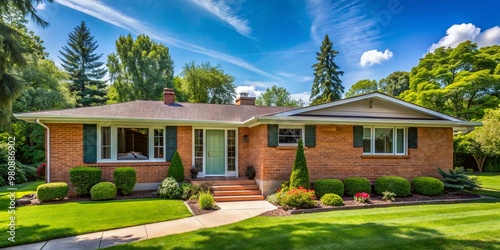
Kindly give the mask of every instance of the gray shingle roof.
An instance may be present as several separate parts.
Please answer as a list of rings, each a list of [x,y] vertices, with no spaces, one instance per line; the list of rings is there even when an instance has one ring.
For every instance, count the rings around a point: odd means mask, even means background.
[[[63,118],[115,118],[152,119],[156,119],[194,121],[243,122],[253,117],[291,110],[294,108],[286,107],[271,107],[263,106],[206,104],[194,103],[176,103],[172,106],[164,105],[163,101],[147,101],[140,100],[116,104],[92,107],[87,107],[59,110],[34,112],[18,114],[15,116],[21,119],[25,119],[28,117],[37,117],[41,118],[50,116],[53,119],[58,117]]]

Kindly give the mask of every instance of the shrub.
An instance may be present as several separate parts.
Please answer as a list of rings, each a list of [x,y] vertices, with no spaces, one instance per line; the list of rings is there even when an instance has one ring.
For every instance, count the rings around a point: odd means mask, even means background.
[[[336,194],[339,196],[343,196],[344,192],[344,185],[341,180],[333,179],[322,179],[314,182],[314,185],[313,185],[315,193],[318,198],[321,198],[324,194],[331,193]]]
[[[307,189],[311,188],[310,187],[309,176],[306,159],[305,157],[303,144],[302,139],[299,139],[297,151],[296,150],[296,155],[293,166],[292,167],[292,172],[290,178],[290,188],[296,188],[303,187]]]
[[[441,195],[444,189],[444,184],[438,179],[431,177],[415,177],[412,181],[412,185],[413,189],[417,194],[429,196]]]
[[[314,206],[315,205],[315,201],[314,200],[316,199],[314,190],[309,190],[302,187],[298,187],[300,188],[294,188],[285,193],[281,198],[281,205],[288,208],[309,208]]]
[[[458,168],[449,170],[449,173],[445,172],[439,168],[438,169],[439,174],[444,178],[443,183],[446,189],[452,192],[460,192],[464,190],[473,190],[479,187],[479,183],[477,178],[468,176],[465,172],[463,166]]]
[[[182,189],[177,181],[172,177],[167,177],[167,178],[163,180],[157,190],[158,196],[162,198],[179,199],[182,197]]]
[[[365,192],[359,192],[361,193],[356,193],[354,196],[354,201],[360,202],[361,203],[365,203],[370,202],[370,194],[369,194]]]
[[[199,207],[205,210],[209,210],[214,208],[215,202],[213,195],[209,192],[201,192],[199,196]]]
[[[37,167],[36,171],[36,175],[37,179],[43,179],[45,178],[46,170],[46,163],[42,163]]]
[[[364,192],[370,194],[371,192],[371,186],[369,180],[365,178],[355,177],[348,177],[343,180],[345,194],[348,196],[352,197],[353,196],[357,193]]]
[[[397,197],[405,197],[410,195],[411,193],[411,186],[409,182],[409,181],[404,178],[396,176],[382,176],[384,177],[379,177],[375,182],[375,190],[377,194],[382,195],[384,191],[387,191],[395,193]]]
[[[102,200],[107,200],[114,199],[117,193],[117,190],[116,185],[110,182],[100,182],[92,187],[90,191],[91,195],[91,199],[95,201]]]
[[[181,200],[187,200],[192,196],[193,192],[193,188],[191,184],[189,183],[182,183],[180,186],[182,190]]]
[[[36,168],[35,168],[32,166],[20,163],[21,162],[16,162],[16,167],[21,169],[23,170],[26,181],[25,182],[35,181],[37,180],[36,175]],[[16,183],[18,183],[17,181]]]
[[[382,191],[383,196],[382,199],[388,202],[396,201],[395,200],[395,198],[396,194],[392,192],[388,191],[384,191],[383,193]]]
[[[331,206],[341,206],[343,205],[343,201],[342,197],[336,194],[330,193],[326,193],[328,194],[323,195],[320,200],[324,205]]]
[[[183,164],[181,160],[180,156],[176,150],[171,160],[170,165],[168,169],[168,172],[167,177],[172,177],[178,181],[176,182],[180,182],[184,181],[185,178],[184,173],[184,169]]]
[[[42,184],[37,187],[36,197],[41,201],[49,201],[59,199],[61,200],[68,195],[69,191],[69,188],[67,183],[63,182],[54,182],[52,183]]]
[[[488,157],[486,160],[484,168],[484,172],[500,172],[500,157],[498,156],[494,156],[492,157]]]
[[[90,194],[90,191],[92,187],[101,181],[102,173],[101,169],[94,167],[88,167],[83,166],[79,167],[74,167],[69,171],[71,184],[73,185],[77,194],[82,195],[86,195]]]
[[[280,197],[281,199],[281,193],[273,193],[275,194],[271,194],[266,197],[266,198],[268,202],[273,204],[275,205],[279,205],[281,200]]]
[[[121,168],[116,168],[113,172],[113,174],[114,182],[116,186],[119,193],[123,195],[127,195],[131,194],[135,186],[136,182],[136,172],[134,168],[130,167],[119,167]]]

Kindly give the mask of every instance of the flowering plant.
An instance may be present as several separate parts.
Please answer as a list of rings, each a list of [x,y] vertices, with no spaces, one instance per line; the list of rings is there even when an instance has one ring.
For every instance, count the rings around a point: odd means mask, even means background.
[[[370,201],[370,195],[368,193],[364,192],[358,192],[360,193],[356,193],[354,197],[354,200],[358,202],[365,203]]]
[[[315,191],[306,189],[303,187],[298,187],[300,188],[295,188],[291,189],[282,195],[281,198],[280,202],[282,206],[290,208],[309,208],[314,206],[316,197],[315,196]]]
[[[45,163],[41,163],[37,168],[36,171],[36,175],[37,179],[44,179],[46,170],[46,165]]]

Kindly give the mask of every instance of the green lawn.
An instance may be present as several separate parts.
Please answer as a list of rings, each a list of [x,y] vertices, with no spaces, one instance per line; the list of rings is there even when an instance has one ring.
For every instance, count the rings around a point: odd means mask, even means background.
[[[234,224],[211,229],[205,229],[188,233],[174,235],[113,247],[112,249],[250,249],[383,249],[500,249],[500,200],[482,200],[472,203],[437,205],[427,205],[338,211],[282,217],[257,217]]]
[[[183,218],[191,216],[191,214],[181,200],[151,199],[133,199],[129,200],[122,200],[104,201],[96,202],[92,201],[84,202],[71,202],[56,204],[20,207],[16,209],[16,245],[63,237],[105,230]],[[0,190],[0,203],[2,207],[0,211],[0,230],[4,236],[0,242],[0,247],[10,246],[10,242],[6,240],[9,220],[8,208],[8,199],[5,187]],[[27,193],[32,193],[41,182],[18,185],[17,196],[21,196]]]
[[[478,178],[481,184],[481,188],[478,190],[472,191],[471,193],[482,195],[495,197],[500,198],[500,173],[485,172],[481,173],[475,173],[470,175]]]

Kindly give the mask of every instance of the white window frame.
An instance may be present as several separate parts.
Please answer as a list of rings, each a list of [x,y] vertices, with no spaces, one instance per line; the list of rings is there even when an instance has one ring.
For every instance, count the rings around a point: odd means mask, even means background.
[[[279,143],[279,133],[280,129],[301,129],[301,138],[304,144],[305,142],[305,126],[303,125],[289,125],[283,124],[285,125],[279,125],[278,128],[278,146],[298,146],[298,143]]]
[[[408,131],[407,127],[400,127],[380,126],[363,126],[363,130],[365,128],[370,128],[371,132],[370,144],[371,148],[371,152],[363,152],[364,155],[407,155],[408,151],[408,142],[407,144],[408,136]],[[376,128],[383,129],[393,129],[393,146],[392,144],[393,149],[393,153],[375,153],[375,129],[378,129]],[[403,153],[397,153],[397,130],[399,129],[403,129],[403,137],[404,135],[403,142]]]
[[[166,162],[165,154],[166,156],[166,142],[165,127],[154,126],[134,125],[123,124],[125,125],[115,124],[111,125],[107,124],[106,125],[102,124],[97,126],[97,143],[96,147],[98,148],[97,153],[97,163],[129,163],[152,162]],[[117,160],[118,150],[118,128],[143,128],[148,129],[148,144],[149,160]],[[111,159],[102,159],[101,150],[101,142],[102,144],[101,135],[101,127],[111,127]],[[163,130],[163,158],[154,158],[154,129]]]

